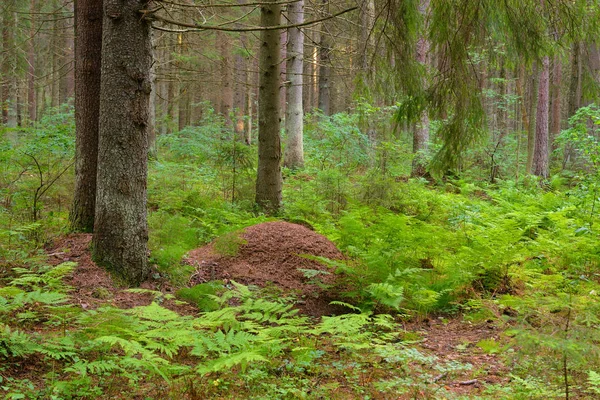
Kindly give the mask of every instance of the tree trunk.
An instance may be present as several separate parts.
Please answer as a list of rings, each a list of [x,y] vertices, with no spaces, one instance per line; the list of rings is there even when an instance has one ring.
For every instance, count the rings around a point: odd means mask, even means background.
[[[331,57],[332,47],[329,35],[327,22],[323,22],[320,37],[319,62],[320,63],[319,72],[318,88],[319,92],[318,101],[318,108],[326,115],[331,115]],[[328,0],[323,0],[324,8],[327,9],[329,8]]]
[[[247,38],[245,33],[241,32],[239,35],[239,42],[240,50],[235,53],[234,58],[234,73],[235,81],[233,103],[235,118],[234,131],[235,129],[236,140],[245,141],[245,123],[244,116],[246,112],[246,108],[247,92],[246,87],[249,73],[248,71],[246,51],[247,47]],[[245,0],[238,0],[237,4],[243,4]]]
[[[368,72],[370,58],[369,57],[369,49],[373,48],[375,35],[374,36],[373,27],[375,16],[375,9],[374,0],[362,0],[360,5],[359,14],[360,23],[358,29],[359,27],[358,60],[358,66],[363,73]],[[421,3],[428,2],[428,0],[422,0]]]
[[[147,278],[149,271],[148,264],[146,198],[148,140],[147,134],[149,97],[151,89],[150,70],[152,59],[149,21],[140,18],[140,11],[148,5],[146,1],[132,0],[105,0],[104,5],[101,90],[100,103],[99,147],[95,231],[93,242],[93,253],[95,261],[118,274],[129,284],[138,284]]]
[[[562,64],[559,56],[557,54],[554,58],[554,62],[552,74],[552,88],[551,86],[552,98],[551,103],[552,105],[550,135],[550,141],[552,145],[553,150],[556,137],[560,134],[561,126],[561,92],[562,70]]]
[[[220,54],[221,92],[221,99],[219,107],[219,112],[225,119],[226,125],[231,126],[232,124],[230,112],[231,113],[233,106],[232,64],[231,61],[231,45],[229,36],[223,32],[217,31],[217,41]]]
[[[13,4],[13,0],[5,2],[2,18],[2,57],[0,57],[0,84],[1,94],[0,98],[1,116],[1,122],[6,125],[9,121],[9,108],[11,93],[10,85],[11,65],[11,60],[13,52],[11,42],[11,13]]]
[[[535,145],[533,161],[533,172],[535,175],[545,179],[549,177],[549,163],[548,140],[549,133],[548,129],[549,103],[549,57],[545,56],[542,62],[542,68],[540,72],[538,101],[536,118]]]
[[[75,6],[75,28],[76,32],[75,47],[75,113],[76,135],[76,161],[75,170],[76,178],[73,203],[70,215],[71,229],[75,231],[91,232],[94,227],[98,149],[98,141],[101,71],[102,33],[102,1],[90,0],[77,0]]]
[[[428,149],[429,139],[429,119],[427,112],[423,112],[421,119],[416,125],[414,129],[413,142],[413,157],[411,176],[416,177],[421,177],[427,175],[426,164],[426,153]],[[426,69],[428,64],[428,56],[430,44],[426,37],[426,28],[419,38],[417,43],[416,56],[417,61]],[[425,21],[427,12],[429,6],[429,0],[421,0],[419,6],[419,11]],[[424,77],[421,82],[424,87],[427,83]]]
[[[537,63],[533,69],[531,80],[529,114],[528,140],[527,143],[527,156],[526,173],[531,174],[533,170],[533,162],[535,150],[535,144],[536,128],[537,122],[535,117],[538,104],[539,88],[539,77]]]
[[[284,165],[292,169],[302,168],[304,164],[303,141],[303,62],[304,35],[299,28],[288,28],[288,37],[287,52],[289,58],[287,62],[287,89],[286,96],[287,104],[285,124],[285,129],[287,136],[287,142],[285,156]],[[304,0],[288,4],[288,15],[290,24],[296,24],[304,22]]]
[[[36,12],[36,0],[32,0],[30,6],[30,29],[27,61],[28,63],[28,86],[27,91],[28,113],[29,120],[33,122],[37,120],[37,107],[35,87],[35,59],[36,61],[35,52],[35,44],[36,26],[35,22]]]
[[[148,153],[151,158],[156,158],[157,154],[156,141],[157,137],[156,126],[156,111],[157,95],[156,72],[156,63],[152,63],[150,74],[151,92],[149,102],[148,131]],[[151,37],[152,59],[154,60],[156,56],[157,46],[157,41],[153,31],[150,32]]]
[[[279,104],[279,89],[280,35],[277,30],[261,31],[261,44],[259,54],[259,99],[258,166],[256,188],[256,202],[260,209],[268,214],[276,214],[280,208],[282,187],[280,131]],[[281,7],[276,0],[268,0],[261,8],[261,26],[267,27],[279,25],[281,18]]]

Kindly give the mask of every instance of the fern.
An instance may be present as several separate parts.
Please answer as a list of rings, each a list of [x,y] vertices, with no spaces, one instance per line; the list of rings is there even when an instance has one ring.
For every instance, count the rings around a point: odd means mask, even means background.
[[[12,329],[7,325],[0,323],[0,356],[4,358],[13,357],[17,357],[21,358],[33,354],[39,350],[39,346],[25,333],[21,331]]]

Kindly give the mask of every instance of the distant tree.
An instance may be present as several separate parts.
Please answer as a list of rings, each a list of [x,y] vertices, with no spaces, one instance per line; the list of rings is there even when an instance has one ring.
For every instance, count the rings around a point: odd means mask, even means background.
[[[287,136],[287,141],[284,165],[292,169],[302,168],[304,164],[303,137],[303,83],[304,33],[298,28],[289,28],[287,37],[288,41],[287,46],[287,57],[288,55],[286,78],[287,89],[286,93],[287,105],[285,123],[285,129]],[[291,24],[303,23],[304,17],[304,0],[288,4],[288,17]]]
[[[325,20],[321,25],[321,29],[319,49],[319,63],[318,86],[319,93],[318,100],[318,108],[326,115],[330,115],[331,111],[331,67],[332,45],[329,30],[329,23]],[[322,0],[323,8],[327,11],[329,8],[329,0]]]
[[[532,173],[538,176],[546,179],[549,174],[549,120],[549,63],[549,57],[545,56],[542,61],[539,82],[539,89],[536,119],[535,144],[534,150],[533,165]]]
[[[148,264],[146,199],[148,136],[149,95],[151,90],[150,71],[152,55],[149,21],[141,17],[141,10],[147,7],[149,1],[129,0],[104,0],[102,55],[97,191],[93,246],[93,256],[98,263],[117,273],[129,284],[137,284],[147,278],[149,271]]]
[[[75,28],[76,32],[75,47],[75,113],[76,135],[76,162],[75,170],[76,178],[73,202],[70,214],[71,229],[76,231],[91,232],[94,226],[98,149],[98,138],[100,103],[101,63],[102,41],[102,22],[103,4],[102,0],[77,0],[75,4]]]
[[[424,153],[428,150],[429,144],[429,117],[425,110],[414,127],[413,142],[413,157],[411,176],[416,177],[421,177],[427,174],[425,157]],[[424,72],[427,70],[430,45],[426,35],[426,29],[424,28],[417,41],[416,56],[416,60],[422,67]],[[426,21],[430,0],[420,0],[419,7],[419,12],[425,22]],[[428,81],[423,76],[423,87],[426,87]],[[427,24],[423,24],[425,28]]]

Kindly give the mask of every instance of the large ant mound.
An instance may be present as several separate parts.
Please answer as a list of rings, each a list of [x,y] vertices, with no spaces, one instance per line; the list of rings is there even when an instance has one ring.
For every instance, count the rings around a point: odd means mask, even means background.
[[[316,316],[334,313],[337,309],[328,304],[331,300],[326,292],[317,284],[317,280],[325,284],[333,284],[334,277],[330,269],[316,261],[301,256],[304,255],[320,256],[332,259],[342,259],[343,256],[333,243],[323,236],[301,225],[280,221],[263,223],[246,228],[238,235],[227,235],[204,247],[191,251],[185,261],[195,267],[196,271],[190,280],[190,286],[212,280],[231,280],[248,285],[255,285],[263,287],[271,283],[287,292],[296,294],[300,297],[299,306],[305,313]]]

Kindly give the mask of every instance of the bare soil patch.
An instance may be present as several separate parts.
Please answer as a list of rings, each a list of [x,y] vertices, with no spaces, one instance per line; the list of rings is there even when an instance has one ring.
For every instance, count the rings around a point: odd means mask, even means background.
[[[316,278],[326,285],[333,284],[335,277],[327,267],[316,261],[302,257],[302,255],[322,256],[331,259],[343,259],[343,255],[330,240],[304,226],[282,221],[277,221],[254,225],[243,230],[239,236],[241,240],[237,254],[230,256],[218,254],[213,243],[190,252],[184,261],[197,269],[190,282],[191,286],[212,280],[232,280],[248,285],[266,286],[271,283],[288,293],[296,293],[299,299],[298,305],[302,312],[315,316],[328,315],[340,312],[339,308],[328,304],[335,297],[315,283]],[[313,279],[306,275],[317,274]],[[313,270],[305,273],[301,270]]]
[[[443,375],[436,376],[437,382],[445,386],[447,390],[463,395],[474,395],[481,394],[486,385],[506,383],[510,380],[509,375],[510,370],[504,363],[500,354],[489,354],[476,345],[483,340],[493,340],[499,343],[503,341],[501,336],[502,330],[492,323],[471,323],[460,318],[449,320],[435,319],[407,324],[406,329],[422,335],[423,341],[418,345],[424,352],[436,356],[443,362],[455,361],[464,364],[469,364],[473,366],[470,370],[462,371],[455,376]]]
[[[130,293],[127,287],[118,284],[108,272],[93,261],[91,257],[90,246],[92,234],[71,234],[56,240],[47,250],[50,265],[56,265],[66,262],[76,262],[77,266],[73,272],[65,278],[65,283],[72,287],[70,294],[72,303],[80,306],[85,309],[94,309],[106,304],[110,304],[123,309],[150,304],[154,297],[150,294]],[[169,282],[162,278],[156,279],[151,278],[140,285],[141,288],[157,291],[167,294],[173,294],[175,290]],[[197,311],[195,307],[188,305],[183,305],[167,299],[162,305],[175,311],[185,314],[189,314]]]

